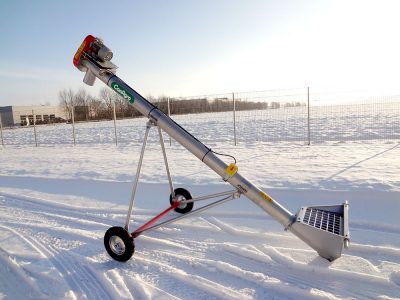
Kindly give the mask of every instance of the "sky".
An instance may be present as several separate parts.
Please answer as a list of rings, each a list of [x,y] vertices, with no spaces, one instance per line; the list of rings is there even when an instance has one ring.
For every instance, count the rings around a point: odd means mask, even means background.
[[[59,104],[58,94],[60,90],[85,88],[91,95],[97,95],[104,84],[98,80],[94,87],[85,86],[82,81],[84,74],[72,66],[72,58],[84,38],[89,34],[102,38],[107,46],[114,51],[113,62],[119,67],[117,75],[144,96],[188,96],[262,90],[310,87],[336,87],[340,89],[378,89],[382,91],[400,94],[399,78],[400,62],[400,41],[398,37],[400,1],[379,0],[375,1],[286,0],[243,1],[233,0],[189,0],[119,1],[115,2],[99,0],[44,1],[0,0],[0,106]]]

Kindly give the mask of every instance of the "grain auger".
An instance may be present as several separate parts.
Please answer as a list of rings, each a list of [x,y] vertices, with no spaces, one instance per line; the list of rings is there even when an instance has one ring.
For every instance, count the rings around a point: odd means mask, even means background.
[[[74,65],[85,74],[83,81],[89,85],[93,85],[96,78],[100,80],[131,104],[136,110],[149,119],[147,126],[134,182],[127,216],[124,227],[112,227],[105,232],[104,241],[105,248],[112,258],[119,261],[126,261],[130,259],[135,249],[134,239],[144,233],[158,228],[234,199],[245,196],[283,225],[284,229],[291,232],[317,251],[320,256],[330,261],[340,258],[344,246],[348,247],[350,240],[348,221],[348,202],[338,205],[301,207],[297,213],[293,214],[271,197],[240,174],[236,163],[227,164],[219,158],[220,154],[209,148],[129,86],[115,74],[117,66],[111,62],[113,55],[112,51],[105,45],[101,39],[89,35],[84,40],[73,58]],[[157,127],[170,189],[169,207],[134,231],[129,231],[129,227],[144,154],[149,130],[153,127]],[[174,189],[169,168],[162,135],[162,131],[165,132],[211,169],[232,186],[234,190],[196,198],[193,198],[189,191],[183,188]],[[219,200],[193,210],[195,202],[215,198]],[[173,210],[181,215],[165,221],[160,220]]]

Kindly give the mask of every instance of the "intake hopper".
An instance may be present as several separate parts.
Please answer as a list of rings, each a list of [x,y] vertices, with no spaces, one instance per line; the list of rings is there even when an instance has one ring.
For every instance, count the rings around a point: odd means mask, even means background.
[[[332,261],[340,257],[343,249],[348,247],[350,240],[348,221],[348,201],[340,205],[302,207],[298,212],[294,223],[290,226],[289,230],[318,252],[319,255],[327,260]]]

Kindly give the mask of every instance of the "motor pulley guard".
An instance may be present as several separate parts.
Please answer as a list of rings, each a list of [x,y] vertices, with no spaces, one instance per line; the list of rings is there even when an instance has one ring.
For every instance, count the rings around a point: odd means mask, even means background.
[[[84,40],[74,56],[73,60],[73,64],[81,71],[86,72],[85,76],[83,81],[87,84],[92,86],[97,76],[82,64],[82,60],[86,59],[96,64],[99,68],[113,72],[118,68],[116,65],[111,62],[111,60],[113,57],[113,52],[106,46],[104,44],[102,40],[91,35],[88,35]]]

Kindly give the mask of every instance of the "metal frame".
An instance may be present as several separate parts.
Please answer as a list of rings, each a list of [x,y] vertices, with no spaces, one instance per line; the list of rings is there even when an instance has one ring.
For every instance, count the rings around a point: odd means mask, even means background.
[[[140,156],[134,182],[132,189],[129,208],[128,211],[124,228],[128,231],[130,219],[135,199],[138,184],[144,155],[145,150],[149,132],[152,125],[151,121],[150,120],[147,124],[144,138]]]
[[[145,232],[152,231],[164,226],[201,212],[211,208],[222,204],[234,199],[239,199],[241,192],[237,190],[229,190],[231,191],[222,192],[184,200],[174,202],[171,206],[151,219],[131,233],[132,237],[137,237]],[[151,120],[147,122],[147,123],[140,155],[135,178],[132,189],[128,212],[125,223],[125,230],[129,232],[129,224],[131,220],[132,211],[134,206],[137,189],[145,151],[149,133],[152,127],[157,127],[160,140],[160,143],[167,175],[169,186],[171,192],[172,198],[175,198],[175,194],[167,157],[161,129]],[[223,196],[227,196],[221,199],[182,215],[154,225],[158,221],[178,206],[188,203],[192,203],[216,198]]]
[[[161,227],[191,216],[227,202],[234,199],[238,199],[240,197],[240,193],[236,191],[233,192],[229,191],[224,194],[231,194],[226,197],[199,208],[187,213],[182,215],[160,223],[153,225],[155,223],[168,213],[178,206],[179,206],[180,202],[176,202],[170,207],[158,215],[151,219],[143,225],[131,233],[132,237],[135,238],[142,234],[142,233],[155,230]],[[210,199],[218,197],[221,193],[220,194],[208,195],[207,199]],[[192,202],[198,201],[206,199],[206,197],[201,197],[204,199],[191,199]]]

